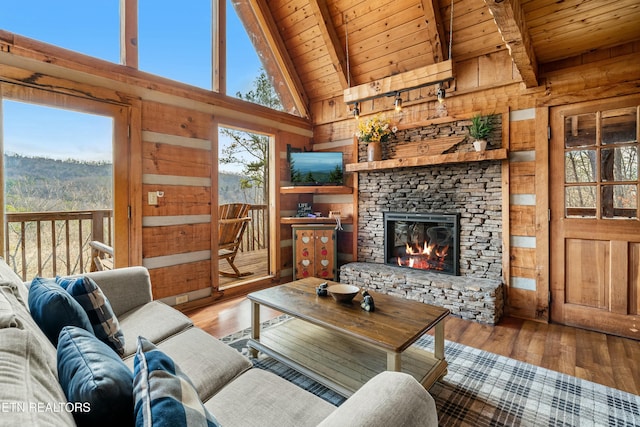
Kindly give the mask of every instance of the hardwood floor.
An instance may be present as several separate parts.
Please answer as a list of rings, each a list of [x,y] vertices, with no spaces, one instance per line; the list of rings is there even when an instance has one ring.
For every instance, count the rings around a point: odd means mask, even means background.
[[[445,325],[445,339],[452,341],[581,378],[635,394],[640,394],[640,341],[617,337],[556,324],[547,324],[507,317],[496,326],[483,325],[449,316]],[[186,313],[195,324],[214,336],[219,338],[250,326],[250,302],[243,297],[202,308]],[[261,320],[277,316],[279,312],[262,307]]]

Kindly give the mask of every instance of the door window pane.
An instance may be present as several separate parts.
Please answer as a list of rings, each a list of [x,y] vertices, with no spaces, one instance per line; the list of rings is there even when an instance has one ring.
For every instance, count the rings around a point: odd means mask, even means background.
[[[565,118],[565,148],[596,145],[596,116],[593,112],[589,114],[586,114],[571,116]]]
[[[602,182],[613,181],[636,181],[638,177],[637,147],[620,147],[622,148],[602,149],[601,160]]]
[[[606,111],[602,113],[602,145],[637,142],[636,108],[628,108],[618,110]]]
[[[602,218],[633,218],[636,216],[637,196],[637,185],[614,185],[610,186],[602,186]]]
[[[566,217],[594,217],[596,212],[596,186],[574,186],[572,187],[567,187],[565,191],[565,195]]]
[[[579,183],[596,182],[596,150],[578,150],[576,151],[569,151],[565,153],[565,179],[567,183]]]

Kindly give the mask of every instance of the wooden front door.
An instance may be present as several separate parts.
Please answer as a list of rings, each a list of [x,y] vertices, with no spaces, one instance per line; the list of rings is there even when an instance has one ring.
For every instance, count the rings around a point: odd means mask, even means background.
[[[640,114],[640,97],[633,97],[610,101],[592,102],[551,109],[550,176],[551,233],[551,321],[622,336],[640,339],[640,243],[638,149]]]

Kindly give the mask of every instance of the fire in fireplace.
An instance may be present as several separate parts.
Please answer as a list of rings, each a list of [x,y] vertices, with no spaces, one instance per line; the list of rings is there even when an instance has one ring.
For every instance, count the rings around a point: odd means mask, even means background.
[[[384,212],[384,241],[385,263],[415,269],[430,270],[452,275],[459,275],[458,261],[459,257],[459,214]]]

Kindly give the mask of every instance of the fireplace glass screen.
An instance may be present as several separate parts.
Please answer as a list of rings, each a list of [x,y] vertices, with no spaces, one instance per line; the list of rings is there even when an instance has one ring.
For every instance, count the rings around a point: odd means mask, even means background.
[[[457,214],[387,212],[384,216],[385,236],[385,249],[386,263],[392,265],[415,269],[428,270],[454,275],[459,275],[458,260],[459,243],[458,218]]]

